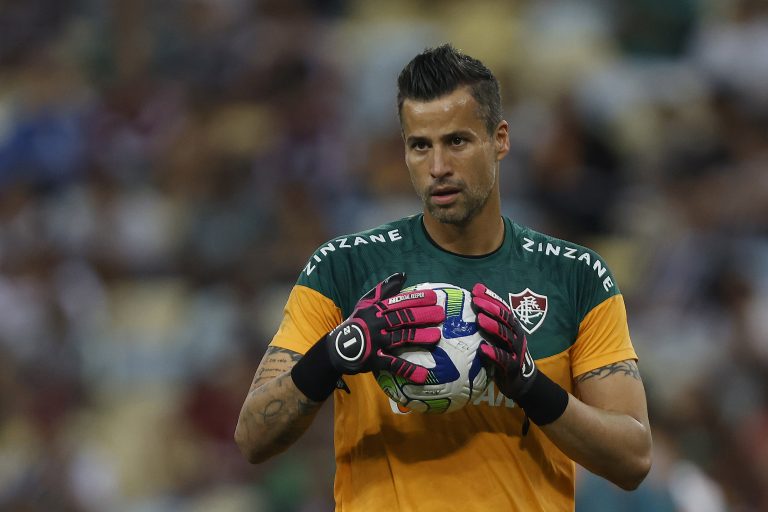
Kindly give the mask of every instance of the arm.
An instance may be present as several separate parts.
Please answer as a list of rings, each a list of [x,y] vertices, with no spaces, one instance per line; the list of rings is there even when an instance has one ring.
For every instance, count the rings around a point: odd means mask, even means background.
[[[635,489],[647,475],[651,465],[651,447],[652,443],[644,390],[637,365],[634,360],[626,360],[608,365],[586,373],[575,378],[575,393],[578,397],[570,395],[566,409],[558,419],[542,427],[543,431],[556,446],[573,460],[592,472],[605,478],[626,490]]]
[[[398,295],[405,281],[405,274],[398,273],[383,281],[362,297],[350,317],[318,340],[304,355],[283,348],[270,347],[259,366],[241,411],[235,433],[235,440],[243,454],[253,463],[262,462],[287,448],[303,434],[311,423],[321,405],[334,391],[341,376],[384,369],[417,383],[423,383],[428,375],[428,369],[387,353],[389,349],[404,346],[432,346],[440,340],[440,329],[423,327],[438,324],[444,320],[445,314],[433,290],[402,293]]]
[[[301,357],[298,353],[282,348],[269,346],[255,374],[254,379],[241,410],[235,433],[235,440],[241,451],[251,463],[263,462],[272,456],[285,450],[303,434],[312,422],[322,402],[316,402],[308,398],[296,387],[289,372]]]
[[[538,426],[568,456],[588,469],[627,490],[636,488],[648,473],[651,462],[651,439],[647,413],[645,394],[635,360],[627,360],[607,365],[575,377],[575,396],[570,394],[538,369],[528,350],[526,336],[508,305],[497,295],[480,283],[473,288],[473,305],[478,309],[478,324],[485,337],[478,350],[493,372],[493,377],[503,394],[511,398],[523,409],[529,419]]]

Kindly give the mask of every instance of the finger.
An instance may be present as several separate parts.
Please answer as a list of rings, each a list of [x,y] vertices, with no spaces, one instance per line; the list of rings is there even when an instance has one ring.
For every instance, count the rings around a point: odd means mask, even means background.
[[[385,313],[383,317],[386,322],[386,329],[391,330],[409,326],[432,325],[436,325],[445,320],[445,310],[441,307],[436,305],[434,306],[425,306],[399,310]]]
[[[500,305],[494,301],[488,300],[483,297],[473,296],[472,301],[473,305],[480,311],[484,312],[493,317],[500,319],[502,318],[504,309]]]
[[[499,363],[497,359],[496,351],[496,347],[484,341],[480,343],[480,344],[477,350],[477,353],[481,358],[484,362],[489,363],[493,365],[498,365]]]
[[[412,363],[401,358],[384,353],[381,349],[377,352],[378,358],[379,368],[390,372],[406,379],[416,384],[425,384],[429,375],[429,370],[425,367]]]
[[[393,274],[384,280],[379,286],[379,292],[377,298],[379,300],[396,295],[401,291],[406,279],[406,274],[399,272],[394,274]]]
[[[472,291],[472,296],[474,297],[483,298],[496,304],[499,308],[510,309],[506,302],[497,294],[491,290],[481,283],[474,284]]]
[[[478,353],[482,359],[498,367],[505,372],[508,367],[516,362],[516,358],[514,354],[487,343],[483,342],[478,348]]]
[[[484,311],[493,317],[497,318],[511,327],[516,321],[509,306],[496,294],[481,284],[478,284],[473,287],[472,296],[472,303],[479,311]]]
[[[496,369],[500,366],[496,360],[492,350],[492,346],[483,341],[480,344],[476,352],[476,356],[480,361],[482,366],[486,371],[489,377],[491,378],[498,372],[502,371]],[[490,351],[483,347],[491,347]]]
[[[401,329],[393,331],[390,334],[388,347],[396,347],[408,345],[428,347],[437,344],[441,338],[441,330],[438,328],[422,328],[418,329]]]
[[[514,338],[514,331],[497,319],[489,316],[483,312],[480,312],[477,317],[477,323],[480,329],[492,337],[493,339],[488,341],[498,340],[505,345],[511,345]]]
[[[431,306],[436,305],[438,300],[436,291],[429,289],[423,290],[412,290],[407,292],[399,293],[383,300],[381,305],[382,311],[394,311],[408,308],[426,306]]]
[[[373,303],[385,298],[399,293],[405,283],[406,277],[404,273],[396,273],[391,275],[375,286],[361,297],[360,302]]]

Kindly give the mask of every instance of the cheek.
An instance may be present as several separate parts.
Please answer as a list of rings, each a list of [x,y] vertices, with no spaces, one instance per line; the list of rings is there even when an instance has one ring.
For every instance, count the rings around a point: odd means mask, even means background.
[[[406,157],[406,166],[410,175],[412,181],[416,182],[417,180],[422,179],[425,173],[423,168],[424,166],[423,159]]]
[[[411,162],[406,159],[406,165],[408,172],[408,174],[412,185],[416,190],[418,194],[421,187],[419,174],[416,167]]]
[[[495,157],[495,153],[488,151],[484,156],[483,161],[481,165],[484,170],[484,179],[486,183],[490,186],[495,183],[496,177],[497,161]]]
[[[405,163],[408,170],[409,174],[413,175],[416,166],[415,165],[413,159],[407,156],[405,158]]]
[[[479,153],[473,158],[472,167],[475,171],[473,180],[478,187],[485,188],[492,184],[495,180],[495,161],[488,159],[486,153]]]

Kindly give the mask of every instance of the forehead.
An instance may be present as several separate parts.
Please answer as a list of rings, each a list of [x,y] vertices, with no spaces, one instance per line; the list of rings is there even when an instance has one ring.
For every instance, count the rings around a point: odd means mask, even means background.
[[[427,136],[431,134],[452,132],[458,130],[467,130],[478,131],[484,129],[484,122],[481,118],[479,105],[466,86],[436,99],[428,101],[421,101],[407,98],[403,103],[401,113],[402,126],[404,135],[422,135]]]

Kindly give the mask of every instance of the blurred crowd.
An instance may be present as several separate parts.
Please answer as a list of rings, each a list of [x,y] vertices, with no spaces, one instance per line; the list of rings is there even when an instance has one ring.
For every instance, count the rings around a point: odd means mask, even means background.
[[[577,511],[768,511],[768,316],[768,210],[768,4],[760,0],[478,0],[419,0],[0,0],[0,511],[219,511],[312,512],[332,509],[332,407],[327,404],[306,436],[281,456],[257,467],[246,464],[231,440],[237,416],[254,371],[279,322],[286,296],[312,250],[327,239],[420,211],[405,170],[394,99],[396,73],[416,52],[447,41],[484,61],[499,77],[514,148],[501,167],[505,213],[520,223],[598,249],[614,271],[627,301],[630,328],[648,393],[655,444],[655,468],[637,492],[627,494],[582,471],[578,477]]]

